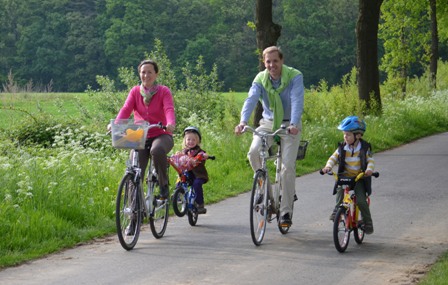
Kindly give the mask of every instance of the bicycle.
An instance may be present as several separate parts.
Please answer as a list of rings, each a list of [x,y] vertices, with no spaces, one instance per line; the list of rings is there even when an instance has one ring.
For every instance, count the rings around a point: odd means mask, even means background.
[[[251,194],[250,207],[250,225],[252,241],[257,246],[261,245],[266,229],[266,222],[269,223],[276,219],[278,228],[282,234],[286,234],[289,230],[290,226],[282,226],[280,222],[280,207],[282,188],[280,176],[280,172],[282,163],[282,151],[280,141],[274,139],[277,146],[277,150],[275,154],[270,154],[269,138],[273,138],[280,134],[287,134],[286,126],[283,125],[277,130],[272,133],[260,132],[253,128],[246,125],[241,133],[248,131],[261,138],[262,143],[260,149],[260,155],[262,162],[262,167],[255,172]],[[267,160],[273,160],[276,167],[275,176],[275,184],[271,186],[267,164]],[[299,152],[297,156],[297,160],[304,159],[308,142],[306,141],[301,141],[299,147]]]
[[[350,238],[350,233],[353,231],[354,238],[357,244],[362,244],[365,235],[363,222],[361,213],[357,204],[357,198],[354,189],[356,182],[364,178],[364,172],[359,173],[356,177],[344,177],[330,171],[329,170],[328,175],[333,175],[337,184],[343,187],[344,194],[343,201],[339,207],[335,215],[333,227],[333,239],[335,247],[341,253],[347,249]],[[374,172],[371,176],[379,177],[379,172]],[[367,202],[370,206],[370,197],[367,195]],[[321,169],[320,171],[321,176],[325,174]]]
[[[152,128],[164,128],[161,123],[155,124],[150,124],[144,121],[139,122],[135,122],[127,120],[111,120],[113,147],[121,149],[131,149],[130,157],[126,164],[125,174],[121,180],[117,193],[115,214],[116,220],[117,233],[121,246],[128,251],[134,248],[139,238],[142,223],[145,218],[148,218],[151,231],[154,237],[158,239],[164,235],[167,226],[169,211],[169,199],[160,200],[160,187],[157,174],[151,157],[148,163],[148,169],[146,181],[147,185],[146,194],[143,189],[142,171],[139,165],[138,150],[145,149],[146,138],[148,130]]]
[[[181,167],[179,164],[179,159],[183,156],[174,155],[169,158],[169,162],[172,167],[177,171],[178,177],[175,190],[174,191],[172,199],[173,211],[178,217],[182,217],[187,213],[189,224],[194,227],[197,223],[199,214],[197,208],[195,201],[196,195],[194,188],[192,186],[192,178],[188,168]],[[215,156],[211,156],[205,157],[201,155],[196,157],[196,161],[203,161],[208,159],[215,160]]]

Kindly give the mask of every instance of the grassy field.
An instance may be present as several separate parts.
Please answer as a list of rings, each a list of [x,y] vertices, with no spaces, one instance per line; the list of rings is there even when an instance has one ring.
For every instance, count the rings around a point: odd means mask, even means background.
[[[2,187],[0,191],[0,229],[3,237],[0,241],[0,267],[12,266],[83,242],[115,232],[114,217],[115,192],[125,167],[126,151],[115,150],[111,147],[110,138],[105,133],[106,121],[91,120],[91,124],[81,118],[88,112],[97,112],[91,98],[85,94],[0,94],[0,174]],[[416,81],[410,87],[409,95],[404,99],[398,99],[384,88],[383,95],[383,114],[379,116],[365,116],[368,128],[365,136],[377,152],[397,146],[428,135],[448,131],[448,91],[427,92],[422,82]],[[345,115],[358,114],[356,85],[349,85],[306,92],[303,138],[310,142],[305,160],[298,162],[297,176],[320,169],[342,138],[336,126]],[[209,204],[250,190],[252,173],[246,159],[246,154],[251,138],[247,135],[236,137],[231,133],[239,118],[228,117],[225,124],[218,125],[212,122],[202,122],[203,142],[202,147],[209,153],[216,156],[218,160],[207,163],[210,181],[205,187],[205,201]],[[52,121],[63,121],[68,118],[81,123],[62,127],[52,126],[56,135],[51,147],[30,146],[16,141],[25,125],[32,128],[40,127],[30,117],[40,118],[41,116],[50,117]],[[444,284],[436,279],[447,280],[448,257],[444,255],[428,276],[428,284]],[[247,92],[222,94],[240,108]],[[180,150],[180,136],[176,134],[174,151]],[[172,170],[171,181],[175,178]]]

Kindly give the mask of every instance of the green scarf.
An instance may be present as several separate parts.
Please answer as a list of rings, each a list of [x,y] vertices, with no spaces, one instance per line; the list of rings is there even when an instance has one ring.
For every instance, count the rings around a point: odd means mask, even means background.
[[[280,97],[280,93],[288,86],[293,78],[302,73],[301,72],[291,67],[289,67],[283,64],[282,68],[281,77],[281,82],[280,86],[275,90],[270,79],[270,75],[267,69],[261,72],[255,77],[254,82],[261,84],[267,92],[269,101],[270,109],[274,113],[274,117],[273,130],[278,129],[283,121],[284,113],[282,102]]]
[[[149,104],[152,97],[155,93],[157,93],[159,86],[156,84],[155,84],[149,88],[149,89],[143,86],[143,84],[141,84],[140,87],[140,93],[144,99],[145,104],[147,105]]]

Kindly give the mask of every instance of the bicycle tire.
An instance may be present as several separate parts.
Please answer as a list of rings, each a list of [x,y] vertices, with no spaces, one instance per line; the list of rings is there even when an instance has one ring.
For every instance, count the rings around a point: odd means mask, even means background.
[[[255,175],[251,194],[250,205],[250,223],[251,235],[253,243],[257,246],[261,245],[263,239],[265,234],[268,213],[268,203],[269,199],[268,194],[267,179],[265,171],[257,171]]]
[[[196,209],[192,209],[194,210],[188,210],[188,219],[189,223],[191,226],[195,226],[197,224],[198,218],[198,213]]]
[[[140,203],[141,191],[141,183],[135,183],[135,174],[129,173],[124,175],[120,183],[117,194],[115,215],[116,217],[116,225],[118,238],[121,245],[124,249],[129,250],[134,248],[138,240],[140,232],[142,220],[141,201]]]
[[[349,214],[350,214],[348,209],[347,211],[345,207],[339,207],[335,215],[333,229],[333,238],[335,247],[338,251],[342,253],[343,252],[347,249],[349,243],[350,237],[350,231],[347,227],[347,218]]]
[[[187,201],[185,195],[185,191],[183,187],[177,187],[174,192],[172,200],[173,208],[174,213],[179,217],[183,217],[186,214],[187,210]]]
[[[158,239],[162,237],[166,230],[168,221],[169,213],[169,199],[161,200],[157,198],[160,194],[160,185],[156,182],[150,182],[149,188],[151,187],[150,191],[153,193],[152,197],[152,202],[154,206],[152,211],[149,217],[149,222],[151,231],[154,237]]]

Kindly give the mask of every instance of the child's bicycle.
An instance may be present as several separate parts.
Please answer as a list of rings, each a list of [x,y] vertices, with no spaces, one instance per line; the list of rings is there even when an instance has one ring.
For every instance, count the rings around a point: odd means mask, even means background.
[[[333,175],[338,185],[344,187],[344,195],[342,204],[339,207],[335,215],[333,227],[333,238],[334,244],[337,250],[342,253],[347,249],[349,242],[351,232],[353,231],[355,240],[357,244],[362,244],[365,235],[364,228],[364,224],[362,218],[361,213],[357,204],[357,198],[354,189],[356,182],[364,178],[364,172],[362,172],[355,177],[347,177],[339,176],[331,171],[328,171],[327,175]],[[374,172],[371,176],[379,177],[379,172]],[[370,197],[367,196],[367,201],[370,206]],[[319,174],[324,175],[324,173],[321,169]]]
[[[168,160],[170,164],[178,173],[178,177],[175,190],[172,197],[173,212],[179,217],[183,217],[186,213],[188,216],[188,221],[191,226],[195,226],[198,220],[198,212],[197,207],[195,202],[196,196],[195,190],[192,186],[192,178],[190,174],[187,169],[181,169],[173,155],[170,160],[170,157]],[[202,156],[198,156],[196,161],[201,161],[209,159],[213,160],[216,158],[213,156],[209,156],[206,158]]]
[[[268,139],[273,138],[279,134],[287,134],[286,126],[282,125],[279,129],[272,133],[260,132],[251,127],[246,125],[242,132],[248,131],[259,137],[262,142],[259,152],[262,162],[262,167],[256,171],[254,177],[250,203],[250,225],[252,241],[255,245],[259,246],[263,240],[266,228],[266,223],[276,219],[279,230],[282,234],[286,234],[289,230],[290,226],[282,226],[280,223],[280,207],[282,188],[280,173],[282,162],[282,150],[280,142],[275,140],[277,147],[277,152],[271,156],[269,153],[269,146]],[[275,185],[272,185],[269,180],[269,174],[267,164],[267,160],[273,160],[276,167],[275,178]],[[301,141],[299,147],[297,160],[303,159],[305,155],[308,141]]]
[[[125,173],[120,183],[117,194],[115,210],[117,233],[120,243],[124,249],[129,250],[133,249],[138,240],[142,224],[144,219],[148,218],[152,234],[157,238],[161,238],[164,234],[167,226],[169,211],[169,199],[160,200],[160,186],[158,182],[158,177],[151,157],[148,163],[148,170],[146,178],[147,184],[146,194],[143,189],[142,172],[139,165],[138,150],[145,148],[147,131],[152,128],[164,128],[161,123],[157,124],[148,124],[146,121],[133,123],[133,120],[111,120],[112,130],[112,140],[114,148],[125,149],[131,149],[130,158],[127,162]]]

